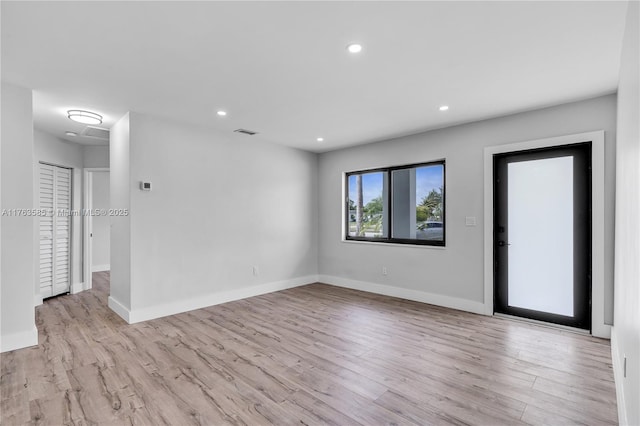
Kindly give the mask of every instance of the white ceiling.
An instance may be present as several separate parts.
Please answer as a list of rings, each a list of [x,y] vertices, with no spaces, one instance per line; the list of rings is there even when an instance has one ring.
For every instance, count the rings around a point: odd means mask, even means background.
[[[255,138],[318,152],[395,137],[427,130],[611,93],[616,90],[626,2],[396,2],[2,2],[2,80],[34,89],[34,126],[63,138],[66,130],[80,131],[83,127],[68,120],[64,112],[72,107],[103,113],[107,128],[129,110],[229,132],[240,127],[260,132]],[[355,40],[365,47],[359,55],[349,54],[344,47]],[[83,144],[100,142],[87,138],[74,138]],[[216,116],[218,108],[229,112],[226,118]],[[442,103],[451,106],[447,113],[437,110]]]

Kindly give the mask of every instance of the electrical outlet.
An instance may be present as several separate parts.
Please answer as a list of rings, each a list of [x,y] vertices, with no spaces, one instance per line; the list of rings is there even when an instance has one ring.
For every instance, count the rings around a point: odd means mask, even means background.
[[[386,266],[383,266],[382,269],[382,274],[383,276],[387,276],[388,272]]]
[[[253,274],[254,276],[258,276],[259,274],[259,268],[257,266],[253,266],[252,268]]]

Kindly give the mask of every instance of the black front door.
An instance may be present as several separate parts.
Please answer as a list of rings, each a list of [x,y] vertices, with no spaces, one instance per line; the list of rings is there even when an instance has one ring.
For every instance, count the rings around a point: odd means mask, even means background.
[[[591,326],[591,142],[578,144],[494,155],[494,311],[501,313],[590,330]]]

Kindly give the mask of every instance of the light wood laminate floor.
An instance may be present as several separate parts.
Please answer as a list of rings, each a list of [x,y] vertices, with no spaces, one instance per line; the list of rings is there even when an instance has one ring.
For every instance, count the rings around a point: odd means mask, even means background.
[[[517,425],[522,424],[617,424],[616,401],[608,341],[514,321],[476,315],[438,307],[319,284],[310,285],[150,321],[129,326],[107,307],[109,273],[96,273],[92,290],[49,300],[35,309],[40,345],[1,355],[1,424],[111,424],[186,425],[336,424],[340,425],[429,424]]]

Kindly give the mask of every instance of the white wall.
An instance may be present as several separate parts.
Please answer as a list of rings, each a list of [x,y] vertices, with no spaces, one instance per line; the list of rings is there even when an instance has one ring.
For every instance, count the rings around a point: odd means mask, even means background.
[[[324,153],[319,159],[319,270],[323,281],[330,283],[377,291],[483,313],[483,254],[483,196],[483,153],[484,147],[595,130],[605,130],[605,229],[606,235],[605,254],[605,319],[610,323],[612,319],[613,261],[613,219],[616,96],[610,95],[594,99],[424,133],[383,142]],[[445,248],[348,242],[342,242],[342,174],[348,171],[437,160],[446,158],[446,214],[447,228]],[[465,216],[474,216],[478,225],[474,227],[465,226]],[[381,270],[385,265],[388,275],[383,276]]]
[[[83,146],[64,141],[52,135],[35,129],[34,134],[35,158],[35,168],[39,162],[43,162],[72,169],[72,210],[82,210],[82,179],[83,157]],[[77,291],[81,290],[83,285],[82,264],[82,248],[83,218],[79,216],[71,216],[72,237],[71,244],[71,290]],[[34,183],[34,189],[38,194],[39,183],[36,176]],[[39,235],[35,235],[34,244],[39,248]],[[40,294],[39,283],[36,283],[35,293]]]
[[[99,146],[83,146],[83,164],[85,168],[109,168],[109,145],[101,145]]]
[[[131,233],[130,216],[111,216],[110,261],[111,270],[110,279],[110,289],[109,306],[120,315],[127,319],[131,308]],[[111,128],[109,152],[110,162],[110,200],[112,208],[130,210],[130,144],[129,125],[130,117],[128,113]]]
[[[107,215],[96,215],[92,217],[92,227],[91,268],[93,272],[110,270],[110,217]],[[109,172],[93,172],[91,177],[92,191],[92,209],[108,211],[110,207],[109,196]]]
[[[629,2],[621,61],[618,95],[617,116],[618,121],[616,193],[615,268],[615,324],[612,330],[612,353],[617,389],[619,419],[621,424],[640,425],[640,223],[640,89],[639,85],[640,43],[640,5],[637,1]],[[623,356],[627,357],[627,378],[623,377]]]
[[[65,141],[51,134],[36,129],[34,132],[34,141],[36,158],[36,162],[43,161],[59,166],[76,168],[80,169],[84,166],[83,153],[83,146],[81,145]]]
[[[38,344],[38,338],[35,322],[34,310],[35,262],[34,239],[37,223],[33,216],[10,216],[2,215],[1,221],[0,308],[0,352]],[[1,142],[0,146],[1,168],[1,209],[35,209],[33,124],[32,111],[32,94],[30,90],[2,82],[1,93]]]
[[[195,128],[130,112],[130,190],[131,303],[129,320],[133,322],[314,281],[317,277],[317,156],[311,153],[271,144],[245,136]],[[113,147],[117,133],[112,128],[111,159],[112,207],[117,207],[123,187],[114,185],[114,177],[119,175],[114,167],[120,158]],[[140,181],[152,181],[153,188],[150,193],[139,190]],[[120,244],[112,232],[112,248]],[[116,271],[112,250],[112,275]],[[257,267],[258,276],[253,274],[253,266]]]

